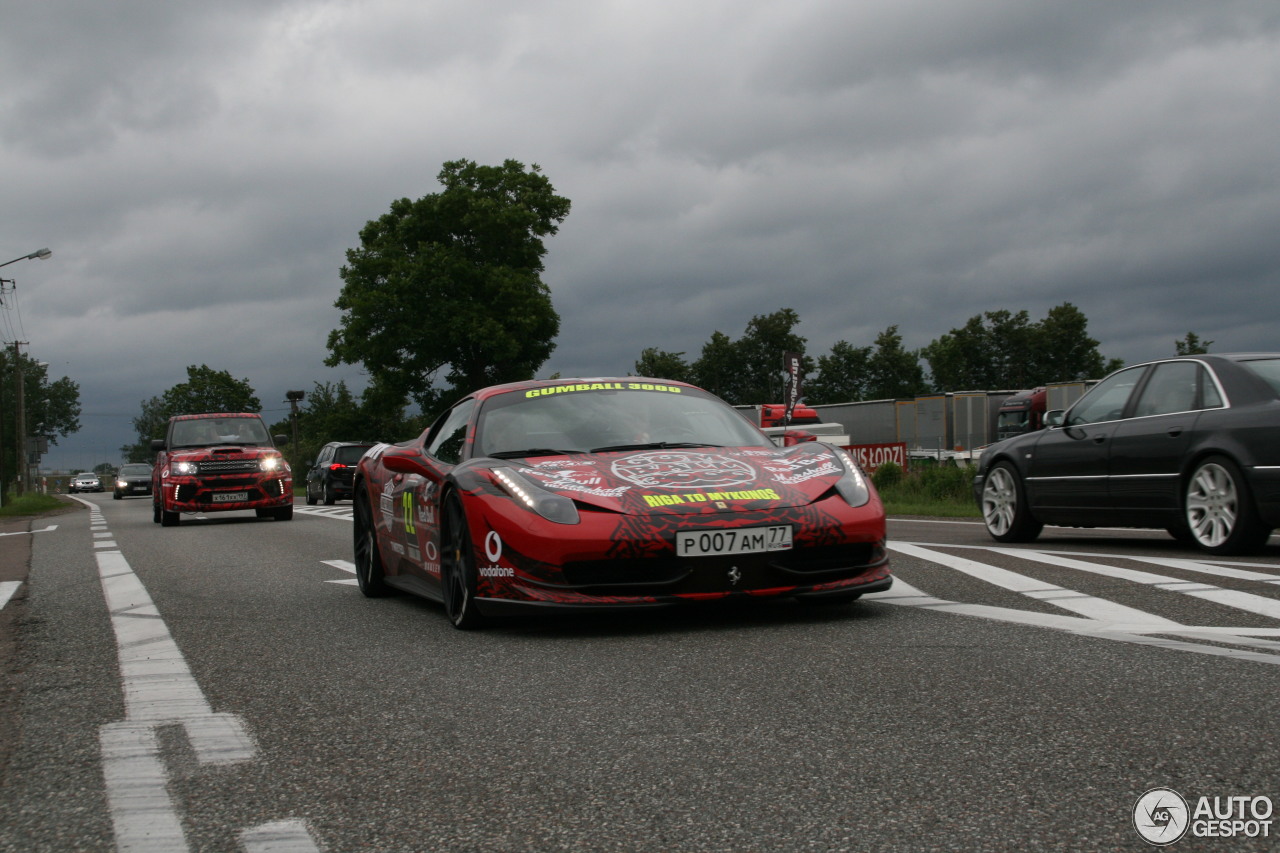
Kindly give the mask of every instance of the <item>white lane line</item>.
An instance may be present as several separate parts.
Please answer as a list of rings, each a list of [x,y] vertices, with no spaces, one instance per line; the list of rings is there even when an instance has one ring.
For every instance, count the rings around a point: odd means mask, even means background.
[[[294,820],[287,820],[268,823],[240,832],[240,841],[247,853],[315,853],[317,849],[307,825],[304,821]]]
[[[1041,562],[1065,568],[1069,568],[1142,584],[1187,595],[1275,619],[1280,619],[1280,600],[1241,591],[1224,589],[1219,587],[1169,576],[1061,557],[1053,553],[1014,549],[994,548],[993,552]]]
[[[119,550],[95,552],[104,596],[116,636],[127,720],[103,726],[100,733],[104,780],[118,850],[149,852],[189,851],[179,817],[167,789],[168,780],[156,733],[160,724],[181,724],[198,759],[203,765],[227,765],[252,760],[257,749],[243,721],[237,715],[213,712],[148,593]],[[293,822],[290,833],[246,831],[255,841],[254,853],[266,853],[277,840],[288,841],[283,850],[309,853],[319,850],[302,823]]]
[[[905,545],[890,542],[888,546],[891,550],[943,565],[997,586],[1084,616],[1113,630],[1130,631],[1148,631],[1181,627],[1178,623],[1147,612],[1042,581],[994,566],[913,545]]]
[[[38,533],[50,532],[57,529],[57,525],[49,525],[40,530],[26,531],[18,531],[14,532],[0,533],[0,537],[11,536],[19,536],[32,535]]]
[[[20,587],[22,583],[18,581],[0,582],[0,610],[4,607]]]
[[[169,853],[189,850],[182,825],[167,791],[168,777],[160,755],[155,726],[126,722],[104,725],[99,732],[108,806],[114,826],[117,850],[139,853]]]
[[[1009,608],[953,602],[931,596],[895,575],[894,587],[887,592],[866,594],[862,600],[901,606],[915,607],[1009,623],[1058,630],[1090,637],[1272,665],[1280,665],[1280,656],[1230,647],[1201,645],[1163,636],[1149,636],[1138,632],[1118,631],[1105,624],[1085,618],[1016,610]],[[1214,633],[1210,638],[1225,642],[1252,645],[1248,640]],[[1180,628],[1174,631],[1159,631],[1160,634],[1186,633],[1198,637],[1199,628]]]

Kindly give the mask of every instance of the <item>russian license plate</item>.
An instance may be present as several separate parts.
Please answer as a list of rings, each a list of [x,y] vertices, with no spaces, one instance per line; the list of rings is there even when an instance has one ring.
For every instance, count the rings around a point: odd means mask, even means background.
[[[244,502],[248,500],[248,492],[242,491],[240,492],[216,492],[212,494],[212,502],[216,503],[231,502]]]
[[[764,527],[725,529],[712,529],[696,531],[677,531],[676,536],[676,552],[678,557],[688,557],[758,553],[786,550],[792,549],[792,527],[788,525],[775,525]]]

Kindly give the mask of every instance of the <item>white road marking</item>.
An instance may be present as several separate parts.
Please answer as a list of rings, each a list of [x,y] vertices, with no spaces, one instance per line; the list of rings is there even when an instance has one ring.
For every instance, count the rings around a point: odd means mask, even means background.
[[[1185,625],[1146,612],[1047,583],[1002,568],[948,554],[938,548],[979,550],[1138,583],[1207,600],[1229,607],[1280,619],[1280,600],[1153,573],[1073,559],[1062,553],[983,546],[963,546],[890,543],[891,550],[960,571],[970,576],[1082,615],[1078,617],[948,601],[932,596],[897,576],[892,590],[867,595],[864,599],[902,606],[917,607],[1017,624],[1055,629],[1093,637],[1280,666],[1280,654],[1268,654],[1263,651],[1280,652],[1280,641],[1260,638],[1280,636],[1280,628],[1245,628]],[[1142,562],[1248,580],[1271,582],[1275,576],[1258,572],[1226,570],[1200,561],[1146,558]],[[1179,637],[1229,644],[1244,648],[1233,648],[1188,642]],[[1089,555],[1094,558],[1135,559],[1126,555]]]
[[[200,764],[214,766],[240,763],[256,758],[256,745],[240,716],[213,712],[147,591],[119,550],[95,551],[102,588],[117,643],[126,720],[101,726],[99,734],[107,801],[118,850],[145,853],[179,853],[190,850],[179,815],[168,790],[168,776],[156,733],[160,725],[180,724]],[[288,853],[318,853],[319,849],[303,821],[280,821],[242,831],[241,837],[247,853],[266,853],[279,850]]]
[[[9,536],[19,536],[32,535],[38,533],[50,532],[56,530],[58,526],[56,525],[49,525],[40,530],[28,531],[18,531],[14,532],[0,533],[0,537]]]
[[[14,581],[0,583],[0,610],[4,607],[20,587],[22,582]]]

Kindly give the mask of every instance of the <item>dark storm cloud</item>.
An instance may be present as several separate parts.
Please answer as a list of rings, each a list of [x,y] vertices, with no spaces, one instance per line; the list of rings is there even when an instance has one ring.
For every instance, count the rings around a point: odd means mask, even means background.
[[[695,355],[714,330],[737,337],[753,315],[794,307],[814,355],[841,339],[863,346],[892,324],[917,348],[985,310],[1028,310],[1035,319],[1067,300],[1083,310],[1104,354],[1132,361],[1164,355],[1190,330],[1223,349],[1274,349],[1275,293],[1280,292],[1280,169],[1272,135],[1280,120],[1280,7],[1265,2],[1015,2],[1011,0],[710,2],[275,2],[105,4],[51,0],[26,5],[0,36],[0,91],[0,165],[6,178],[0,237],[11,258],[49,244],[55,258],[5,268],[19,283],[20,335],[54,372],[81,382],[86,430],[67,442],[96,457],[125,443],[138,403],[185,379],[185,366],[204,363],[250,381],[269,409],[290,389],[340,378],[360,386],[359,370],[323,367],[345,251],[393,199],[437,191],[436,174],[447,159],[539,163],[574,210],[549,245],[546,276],[563,321],[557,349],[543,373],[624,373],[648,345]]]

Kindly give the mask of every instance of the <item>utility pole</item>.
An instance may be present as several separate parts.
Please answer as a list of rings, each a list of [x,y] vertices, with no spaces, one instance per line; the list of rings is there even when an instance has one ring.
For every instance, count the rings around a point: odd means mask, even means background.
[[[25,489],[24,485],[29,467],[27,462],[26,441],[25,392],[22,360],[19,346],[28,342],[13,341],[13,346],[15,363],[14,368],[16,386],[15,391],[16,408],[15,431],[16,464],[15,495],[21,496]]]

